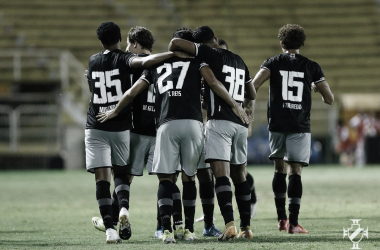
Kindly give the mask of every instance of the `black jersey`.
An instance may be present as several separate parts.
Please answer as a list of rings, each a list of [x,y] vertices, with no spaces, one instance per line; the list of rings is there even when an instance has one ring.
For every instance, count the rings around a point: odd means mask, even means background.
[[[323,72],[320,66],[315,62],[299,54],[284,53],[268,59],[260,67],[270,71],[270,83],[267,118],[268,117],[269,130],[275,132],[286,132],[297,133],[310,132],[311,89],[311,83],[314,82],[316,84],[325,80]]]
[[[152,136],[156,136],[155,117],[155,96],[154,85],[148,85],[150,86],[134,98],[132,106],[133,120],[133,127],[130,131],[141,135]],[[133,84],[142,76],[143,69],[135,69],[133,75]],[[149,56],[146,54],[139,54],[140,57]]]
[[[155,108],[156,112],[156,124],[157,128],[162,124],[170,120],[185,119],[190,119],[202,122],[201,99],[201,78],[200,69],[206,64],[202,64],[198,59],[182,59],[175,57],[167,60],[148,70],[144,71],[142,78],[144,80],[150,84],[154,84],[155,88],[156,98]]]
[[[200,44],[195,44],[196,52],[196,57],[205,62],[209,65],[217,79],[225,86],[229,93],[237,102],[242,104],[244,100],[245,88],[245,84],[249,83],[252,80],[247,67],[241,57],[227,50],[212,48],[206,45]],[[233,112],[230,106],[223,100],[213,92],[207,84],[205,84],[205,94],[204,98],[207,103],[207,109],[208,119],[228,120],[234,122],[243,126],[248,127],[248,124],[244,124]]]
[[[91,82],[92,95],[87,114],[87,118],[86,129],[95,129],[114,132],[127,130],[132,127],[132,117],[130,104],[120,112],[118,116],[103,123],[100,123],[95,116],[100,112],[107,111],[113,109],[122,97],[124,92],[128,90],[131,86],[131,80],[130,76],[133,72],[130,64],[135,55],[132,53],[127,53],[120,50],[113,50],[105,54],[104,51],[98,53],[90,57],[89,61],[88,78]]]

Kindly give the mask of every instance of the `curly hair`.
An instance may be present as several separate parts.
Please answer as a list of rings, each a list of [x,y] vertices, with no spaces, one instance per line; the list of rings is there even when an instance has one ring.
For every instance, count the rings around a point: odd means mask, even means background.
[[[206,26],[199,26],[201,27],[197,27],[193,32],[193,37],[195,41],[195,42],[200,43],[204,43],[209,41],[214,38],[214,33],[210,27]]]
[[[184,39],[189,41],[194,42],[193,36],[193,32],[192,30],[185,27],[184,27],[177,29],[173,34],[172,38],[179,38]]]
[[[109,46],[113,45],[120,41],[121,41],[121,33],[120,29],[118,25],[112,22],[105,22],[101,24],[100,25],[97,29],[97,36],[98,38],[104,45]]]
[[[155,41],[151,32],[152,31],[150,31],[144,27],[140,26],[136,26],[131,28],[128,34],[128,39],[130,43],[134,43],[136,42],[140,44],[143,49],[146,49],[152,52],[152,48]]]
[[[278,36],[285,49],[298,49],[302,46],[304,46],[304,43],[306,39],[306,36],[304,30],[300,25],[296,24],[287,24],[285,25],[279,29]]]

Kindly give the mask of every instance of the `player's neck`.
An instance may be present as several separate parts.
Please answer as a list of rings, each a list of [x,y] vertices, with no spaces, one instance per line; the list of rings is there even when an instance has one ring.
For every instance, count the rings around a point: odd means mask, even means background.
[[[152,52],[146,49],[142,49],[140,53],[138,54],[145,54],[150,55],[151,53]]]
[[[288,49],[283,49],[283,53],[294,54],[299,54],[299,49],[294,49],[286,50]]]

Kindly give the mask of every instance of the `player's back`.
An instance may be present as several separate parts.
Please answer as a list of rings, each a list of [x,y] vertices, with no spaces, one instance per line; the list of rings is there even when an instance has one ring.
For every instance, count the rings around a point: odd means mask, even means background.
[[[133,127],[130,132],[136,133],[141,135],[152,136],[156,136],[155,115],[155,98],[154,85],[149,85],[149,87],[142,91],[139,95],[135,97],[132,104],[133,122]],[[144,69],[134,69],[132,84],[134,84],[141,76]],[[148,56],[148,54],[139,54],[138,57],[143,57]]]
[[[324,80],[323,71],[317,63],[299,54],[283,53],[266,60],[261,67],[271,71],[270,80],[270,95],[268,103],[268,114],[269,130],[277,132],[310,132],[311,89],[311,82],[319,83]]]
[[[120,50],[113,50],[106,53],[103,51],[92,56],[89,61],[88,78],[91,82],[92,95],[87,114],[87,118],[86,129],[96,129],[108,131],[122,131],[132,128],[130,106],[128,106],[122,110],[118,116],[104,123],[97,122],[96,116],[99,112],[103,112],[113,109],[122,97],[123,93],[131,87],[131,79],[132,69],[130,65],[131,60],[136,56],[132,53],[126,53]]]
[[[201,103],[201,73],[200,75],[201,62],[196,59],[182,59],[175,57],[165,61],[150,69],[151,70],[144,71],[143,79],[147,81],[150,84],[155,84],[155,98],[156,126],[158,127],[165,122],[172,120],[185,119],[190,119],[202,122]]]
[[[243,103],[245,91],[245,84],[251,81],[248,69],[240,56],[228,50],[212,48],[206,45],[200,44],[196,44],[197,51],[196,52],[196,56],[207,63],[212,70],[215,76],[226,88],[231,96],[239,103]],[[205,99],[208,105],[208,119],[216,119],[232,121],[246,127],[249,125],[243,123],[233,112],[229,105],[218,96],[214,94],[210,88],[206,83],[205,88]]]

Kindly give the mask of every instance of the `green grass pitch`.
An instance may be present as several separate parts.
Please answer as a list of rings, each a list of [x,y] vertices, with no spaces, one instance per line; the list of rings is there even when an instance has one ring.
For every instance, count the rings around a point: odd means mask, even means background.
[[[352,223],[349,219],[361,219],[360,224],[365,230],[368,226],[369,237],[362,240],[359,244],[360,249],[380,249],[380,166],[368,166],[360,169],[337,166],[323,166],[313,165],[304,169],[302,176],[303,186],[303,193],[299,223],[310,232],[306,235],[289,235],[277,230],[276,214],[271,186],[273,174],[273,166],[251,166],[247,169],[254,177],[258,200],[257,216],[251,221],[254,236],[253,240],[237,240],[219,243],[215,238],[202,238],[203,222],[194,223],[198,240],[191,242],[178,241],[172,245],[163,245],[160,241],[153,238],[156,224],[156,195],[158,183],[156,176],[145,175],[134,179],[131,187],[130,218],[132,225],[132,238],[117,245],[105,245],[105,234],[94,229],[91,223],[91,217],[99,215],[95,194],[95,186],[94,175],[88,173],[84,170],[72,171],[0,171],[0,249],[21,249],[25,250],[54,249],[203,249],[345,249],[350,249],[354,246],[347,237],[343,239],[343,228],[349,228]],[[216,226],[222,231],[224,224],[217,203],[215,207]],[[202,214],[201,203],[197,199],[196,218]],[[239,226],[239,219],[235,203],[235,221]]]

